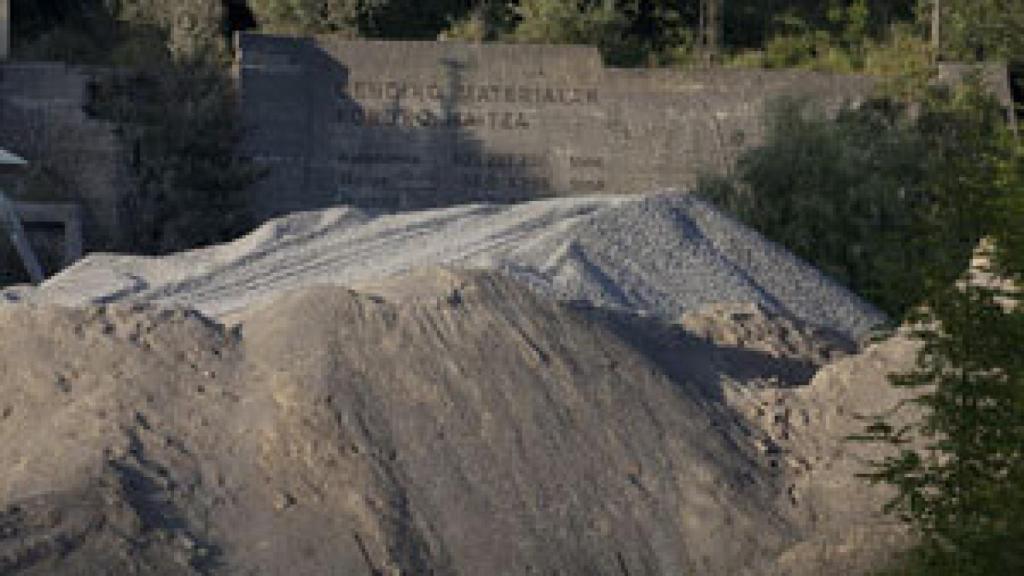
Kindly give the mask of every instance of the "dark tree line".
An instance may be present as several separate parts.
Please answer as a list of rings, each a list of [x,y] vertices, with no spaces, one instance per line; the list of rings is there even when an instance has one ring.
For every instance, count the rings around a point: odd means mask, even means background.
[[[872,43],[883,43],[902,33],[930,42],[934,0],[188,0],[176,3],[151,0],[12,0],[15,35],[22,47],[42,44],[74,54],[89,53],[90,41],[104,51],[125,29],[155,22],[174,27],[184,21],[208,21],[208,25],[189,33],[212,34],[222,41],[234,30],[251,29],[298,34],[337,33],[359,38],[432,39],[441,36],[485,40],[591,43],[600,46],[610,63],[624,65],[678,64],[699,61],[703,52],[712,51],[726,59],[750,51],[766,51],[768,65],[800,65],[835,50],[855,52]],[[1024,0],[941,0],[941,53],[950,59],[1014,58],[1024,53]],[[854,57],[854,68],[865,66]]]

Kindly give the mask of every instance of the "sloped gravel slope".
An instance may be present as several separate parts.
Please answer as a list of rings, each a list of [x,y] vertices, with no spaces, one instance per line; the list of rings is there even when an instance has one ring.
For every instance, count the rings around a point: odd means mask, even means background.
[[[649,196],[565,198],[510,205],[473,205],[375,217],[348,207],[294,215],[270,222],[237,242],[160,258],[94,254],[33,291],[7,291],[7,298],[71,304],[128,300],[187,306],[213,316],[229,314],[259,300],[314,283],[349,285],[380,280],[422,266],[443,265],[501,270],[546,295],[673,320],[681,314],[715,302],[750,303],[793,315],[805,322],[830,328],[857,339],[885,318],[882,314],[799,259],[691,195],[668,193]]]

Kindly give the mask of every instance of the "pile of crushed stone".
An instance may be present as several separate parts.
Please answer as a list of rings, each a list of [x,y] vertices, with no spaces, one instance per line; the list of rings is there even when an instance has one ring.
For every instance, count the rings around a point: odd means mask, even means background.
[[[369,230],[401,217],[343,223],[340,211],[333,225],[321,219],[301,233],[268,238],[271,227],[231,247],[147,262],[140,283],[162,269],[166,282],[149,288],[155,302],[188,301],[235,310],[229,326],[190,310],[135,303],[68,308],[19,302],[0,307],[0,573],[20,576],[50,574],[664,574],[740,575],[860,573],[879,564],[900,538],[874,516],[886,494],[852,477],[871,448],[843,443],[860,414],[888,407],[893,400],[884,372],[905,365],[913,348],[900,340],[879,344],[857,355],[847,342],[776,309],[754,304],[693,311],[678,325],[582,303],[569,307],[496,273],[430,270],[378,282],[357,292],[336,286],[309,287],[278,295],[265,304],[234,308],[214,269],[237,273],[236,291],[255,290],[258,277],[243,270],[271,270],[278,250],[305,251],[310,270],[338,270],[359,251],[339,239],[363,234],[367,254]],[[619,204],[553,222],[548,230],[589,222],[598,232]],[[492,207],[451,211],[448,232],[503,212]],[[691,205],[685,201],[659,200],[628,205],[629,211]],[[205,262],[206,272],[185,279],[188,262]],[[297,262],[277,280],[303,276]],[[95,259],[68,275],[87,278]],[[409,226],[405,246],[422,246]],[[436,213],[424,225],[440,226]]]
[[[706,305],[726,302],[753,304],[859,339],[872,327],[886,320],[883,314],[790,253],[690,194],[665,193],[646,197],[630,196],[563,198],[512,205],[471,205],[376,217],[350,207],[298,214],[272,221],[244,238],[224,245],[158,258],[94,254],[34,290],[9,291],[0,299],[72,304],[127,301],[190,307],[219,318],[292,289],[322,283],[349,286],[376,282],[422,266],[443,265],[500,270],[551,297],[670,320]]]

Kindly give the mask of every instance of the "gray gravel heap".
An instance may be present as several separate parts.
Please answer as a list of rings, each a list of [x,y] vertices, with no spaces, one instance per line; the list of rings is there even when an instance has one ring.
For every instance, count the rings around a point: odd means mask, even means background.
[[[367,285],[426,266],[441,265],[501,270],[549,296],[655,316],[674,322],[685,312],[724,302],[756,304],[770,310],[789,313],[813,325],[830,328],[857,339],[886,318],[883,314],[787,251],[692,195],[669,192],[646,196],[615,196],[562,198],[510,205],[477,204],[416,212],[373,216],[348,207],[298,214],[271,221],[244,238],[219,246],[157,258],[94,254],[34,290],[8,290],[1,299],[73,304],[131,300],[191,306],[215,317],[237,312],[253,302],[299,287],[315,284]]]
[[[834,329],[858,338],[885,319],[882,313],[791,253],[693,195],[661,194],[601,211],[574,225],[570,233],[530,243],[505,255],[497,266],[562,299],[587,301],[595,304],[673,319],[709,304],[725,302],[753,303],[774,311],[793,315],[809,323]]]

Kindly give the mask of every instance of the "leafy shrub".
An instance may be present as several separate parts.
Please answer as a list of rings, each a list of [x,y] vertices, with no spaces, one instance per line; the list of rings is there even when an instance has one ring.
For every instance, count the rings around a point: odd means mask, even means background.
[[[904,238],[915,227],[915,204],[919,199],[925,168],[920,161],[923,144],[895,106],[883,100],[857,108],[845,108],[833,121],[801,100],[784,99],[774,102],[769,109],[765,144],[741,155],[731,178],[703,178],[698,190],[717,204],[877,304],[889,313],[901,313],[916,297],[896,276],[914,257]]]
[[[358,28],[359,14],[359,3],[355,0],[250,0],[248,4],[261,28],[267,32],[300,34],[309,33],[344,32],[355,34]]]
[[[444,38],[476,42],[498,40],[509,32],[512,26],[512,21],[515,15],[510,5],[504,2],[484,0],[468,12],[460,17],[450,18],[448,27],[440,36]]]
[[[615,2],[607,1],[593,3],[582,0],[523,0],[513,9],[519,21],[510,37],[516,41],[532,43],[565,43],[597,45],[611,62],[627,48],[624,42],[628,21],[623,13],[616,9]]]
[[[995,245],[987,271],[1022,285],[1024,270],[1024,149],[1007,131],[1003,109],[974,77],[960,89],[932,88],[919,96],[913,115],[884,99],[842,110],[833,121],[798,102],[780,101],[770,115],[765,144],[742,155],[732,178],[705,179],[700,192],[756,228],[828,272],[912,327],[923,348],[912,371],[892,377],[893,385],[918,392],[912,404],[924,408],[913,422],[896,428],[885,421],[891,412],[872,424],[856,439],[892,445],[894,453],[876,463],[865,477],[891,485],[896,495],[886,509],[911,526],[920,544],[884,574],[888,576],[1017,574],[1024,571],[1024,525],[1019,521],[1024,509],[1024,362],[1020,352],[1024,336],[1024,303],[1012,286],[990,281],[963,281],[979,246]]]
[[[955,166],[965,171],[986,161],[988,143],[1003,123],[1003,113],[999,105],[979,87],[958,94],[937,88],[924,95],[912,116],[905,107],[888,98],[876,98],[859,107],[844,107],[833,120],[804,102],[789,99],[773,102],[767,115],[765,143],[742,154],[730,176],[703,178],[697,189],[708,198],[897,317],[922,300],[928,265],[941,259],[948,283],[964,269],[980,236],[944,237],[941,245],[921,243],[931,227],[942,227],[949,216],[951,198],[941,176]],[[970,107],[961,101],[971,99]]]
[[[874,464],[867,478],[890,485],[896,494],[886,509],[911,526],[920,544],[892,574],[970,576],[1024,573],[1024,524],[1020,520],[1024,505],[1024,360],[1020,353],[1024,337],[1024,302],[1011,281],[1020,287],[1024,227],[1020,226],[1024,199],[1024,160],[1019,145],[1002,125],[999,112],[979,89],[969,89],[927,108],[919,124],[930,144],[929,199],[921,208],[923,223],[913,241],[929,248],[928,260],[918,265],[925,290],[920,305],[907,320],[923,346],[913,371],[890,378],[894,385],[915,392],[912,404],[923,408],[918,418],[898,428],[886,422],[887,413],[871,424],[859,439],[891,445],[892,453]],[[962,254],[973,249],[979,256],[968,275]]]
[[[251,218],[242,194],[258,175],[257,171],[236,153],[241,134],[231,82],[220,67],[200,60],[166,62],[159,71],[138,68],[129,75],[115,75],[108,78],[98,87],[94,112],[118,123],[122,141],[127,149],[132,186],[125,199],[124,212],[130,227],[126,232],[134,251],[163,253],[214,243],[235,237],[251,227]]]

